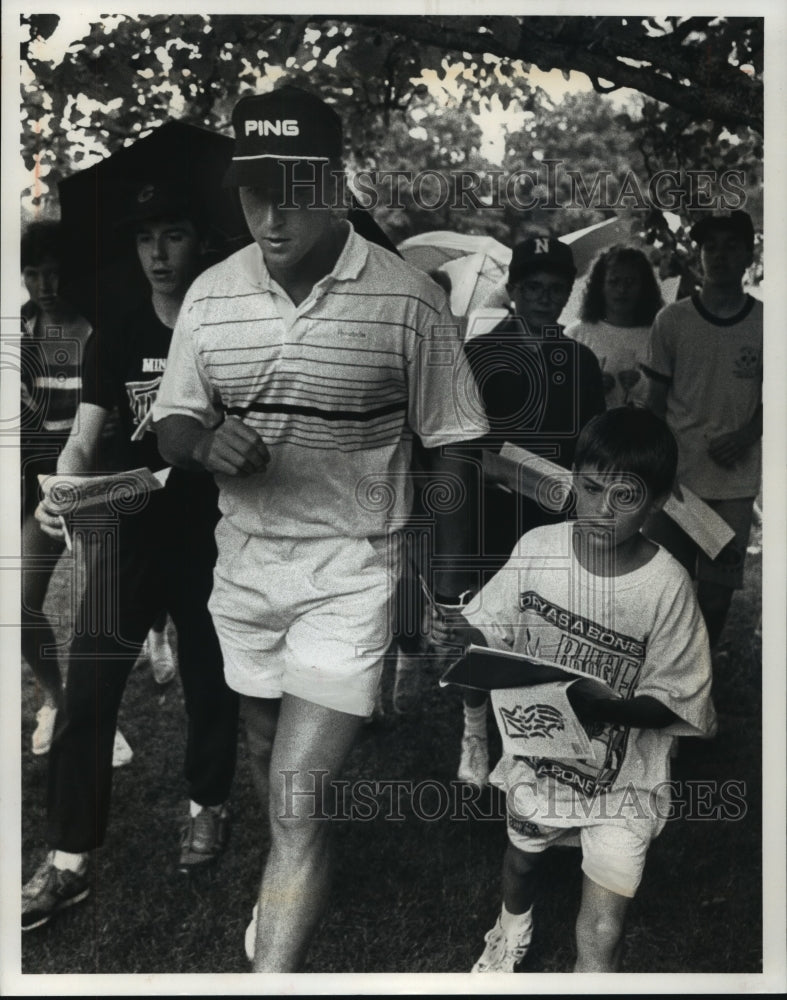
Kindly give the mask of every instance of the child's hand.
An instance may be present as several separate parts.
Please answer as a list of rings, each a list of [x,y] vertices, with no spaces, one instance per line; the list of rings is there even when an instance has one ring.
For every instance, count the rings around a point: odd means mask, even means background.
[[[603,686],[589,678],[571,683],[566,692],[569,701],[575,713],[581,722],[595,722],[604,721],[603,717],[602,706],[609,703],[610,698],[609,694]]]
[[[458,609],[452,609],[443,607],[433,609],[430,623],[431,643],[440,652],[455,652],[461,650],[469,643],[472,634],[476,631],[464,617]]]
[[[640,381],[641,375],[640,371],[636,369],[630,369],[626,370],[623,370],[618,373],[618,379],[623,389],[627,393]]]
[[[708,442],[708,453],[713,460],[724,467],[730,467],[745,455],[753,443],[751,435],[747,431],[747,427],[717,436]]]
[[[45,492],[42,500],[35,509],[34,516],[43,532],[50,537],[59,541],[63,541],[65,537],[65,530],[63,517],[49,503],[48,493]]]

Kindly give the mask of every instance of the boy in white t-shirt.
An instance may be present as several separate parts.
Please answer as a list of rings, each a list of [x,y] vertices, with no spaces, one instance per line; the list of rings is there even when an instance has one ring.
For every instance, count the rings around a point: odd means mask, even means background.
[[[662,420],[644,409],[617,408],[591,419],[578,440],[574,466],[575,516],[570,522],[535,529],[522,537],[505,567],[483,588],[463,612],[434,623],[434,640],[446,646],[474,643],[567,664],[589,675],[568,688],[569,701],[591,738],[595,759],[554,759],[504,755],[489,780],[506,791],[509,843],[503,867],[503,907],[473,972],[513,971],[531,943],[535,871],[545,850],[556,843],[582,846],[584,880],[578,921],[576,972],[618,971],[626,910],[642,877],[648,845],[663,827],[669,811],[669,751],[675,735],[712,735],[716,718],[710,697],[711,665],[706,631],[687,572],[667,552],[640,534],[644,521],[669,495],[678,461],[675,439]],[[614,692],[613,697],[593,679],[603,680]]]

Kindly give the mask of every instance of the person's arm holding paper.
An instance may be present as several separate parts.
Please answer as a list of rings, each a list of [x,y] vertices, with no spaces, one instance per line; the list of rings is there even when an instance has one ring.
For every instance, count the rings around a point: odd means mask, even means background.
[[[74,474],[94,472],[99,441],[109,412],[102,407],[94,404],[82,402],[78,408],[71,433],[57,461],[57,474]],[[46,491],[42,500],[36,509],[35,516],[43,532],[53,538],[64,539],[66,532],[62,513],[52,509],[48,503],[48,495]]]
[[[647,695],[636,696],[628,700],[606,695],[593,679],[575,681],[567,688],[567,697],[577,717],[584,723],[597,723],[656,729],[663,728],[677,721],[677,715],[654,697]]]

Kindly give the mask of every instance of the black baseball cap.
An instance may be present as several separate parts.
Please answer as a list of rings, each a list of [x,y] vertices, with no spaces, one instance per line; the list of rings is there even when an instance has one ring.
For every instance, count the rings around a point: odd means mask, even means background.
[[[546,236],[536,236],[524,240],[514,247],[509,267],[508,284],[513,285],[528,273],[542,269],[560,272],[572,282],[577,274],[572,252],[569,245],[555,238]]]
[[[203,212],[188,185],[181,181],[169,178],[151,179],[128,186],[124,194],[126,204],[117,225],[119,229],[127,229],[153,219],[176,218],[189,218],[199,225]]]
[[[303,161],[317,163],[341,159],[343,146],[341,120],[335,110],[318,97],[298,87],[287,84],[265,94],[240,98],[233,111],[232,122],[235,134],[235,148],[231,164],[224,179],[225,186],[253,185],[282,162],[296,162]]]
[[[690,238],[700,246],[711,234],[722,231],[731,233],[741,239],[749,250],[753,249],[754,243],[754,226],[750,215],[742,210],[732,210],[732,211],[705,216],[693,225],[690,231]]]

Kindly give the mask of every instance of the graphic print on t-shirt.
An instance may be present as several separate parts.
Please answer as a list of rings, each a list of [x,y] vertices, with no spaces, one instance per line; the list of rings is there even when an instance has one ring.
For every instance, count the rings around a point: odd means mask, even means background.
[[[749,379],[757,379],[762,377],[761,372],[761,352],[750,345],[744,345],[740,348],[738,356],[735,360],[734,365],[734,374],[736,378]]]
[[[147,381],[134,381],[125,383],[134,427],[137,427],[147,415],[154,402],[160,386],[162,376],[160,375],[154,379]]]
[[[548,658],[559,664],[572,667],[605,682],[622,698],[627,699],[635,694],[647,650],[643,642],[579,615],[544,598],[534,591],[523,591],[519,597],[519,610],[526,615],[529,645],[544,655],[544,646],[550,649]],[[539,776],[549,776],[587,796],[592,796],[612,786],[623,763],[630,731],[628,727],[598,724],[586,727],[600,765],[592,761],[561,761],[542,758],[525,758]],[[545,629],[549,630],[549,635],[538,636]]]

